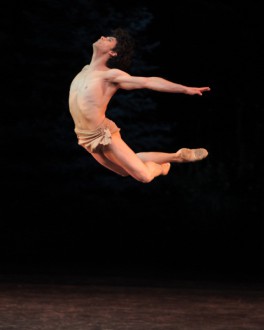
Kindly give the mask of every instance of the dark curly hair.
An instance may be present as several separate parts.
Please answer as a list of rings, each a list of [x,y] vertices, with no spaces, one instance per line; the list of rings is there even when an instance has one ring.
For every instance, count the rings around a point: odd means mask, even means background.
[[[115,68],[123,70],[127,70],[130,66],[132,61],[132,57],[134,52],[135,41],[128,31],[121,28],[117,28],[112,30],[110,36],[115,37],[117,41],[117,43],[114,49],[113,49],[117,54],[117,56],[111,57],[106,63],[109,68]]]

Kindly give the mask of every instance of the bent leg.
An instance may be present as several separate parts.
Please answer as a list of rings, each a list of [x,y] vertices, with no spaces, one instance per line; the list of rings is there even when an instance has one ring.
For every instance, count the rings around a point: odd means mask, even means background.
[[[193,162],[201,160],[208,156],[208,151],[203,148],[192,149],[186,148],[180,148],[176,153],[153,152],[144,152],[136,153],[123,141],[119,132],[112,134],[112,144],[100,148],[94,153],[92,155],[100,164],[112,171],[122,176],[131,176],[135,179],[142,182],[150,182],[156,177],[162,175],[167,175],[170,169],[170,163],[175,162],[181,163],[184,162]]]
[[[146,183],[152,181],[156,177],[162,175],[167,175],[170,169],[170,165],[169,162],[160,163],[160,164],[154,162],[150,160],[142,161],[137,155],[122,139],[119,132],[117,132],[112,135],[112,143],[102,149],[103,154],[109,161],[107,163],[104,159],[104,164],[101,164],[111,169],[117,173],[121,175],[129,175],[138,181]],[[100,157],[101,162],[102,161],[103,157]]]
[[[119,175],[124,176],[124,177],[129,175],[122,167],[116,164],[111,161],[105,156],[103,152],[96,152],[91,154],[95,159],[95,160],[103,166],[114,172]]]

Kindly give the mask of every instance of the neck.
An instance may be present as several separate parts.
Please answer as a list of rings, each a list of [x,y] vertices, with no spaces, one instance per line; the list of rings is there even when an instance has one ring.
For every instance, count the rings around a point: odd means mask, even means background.
[[[90,63],[90,67],[96,68],[99,69],[105,69],[107,68],[106,63],[109,57],[104,54],[100,55],[98,55],[95,53],[93,53]]]

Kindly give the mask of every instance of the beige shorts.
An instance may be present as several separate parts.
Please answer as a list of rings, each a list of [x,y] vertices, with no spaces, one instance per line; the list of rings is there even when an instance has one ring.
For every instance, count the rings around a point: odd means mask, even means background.
[[[108,119],[109,118],[105,118],[103,122],[94,130],[83,130],[75,128],[74,130],[77,136],[78,140],[78,144],[85,148],[88,152],[92,153],[96,151],[97,148],[111,144],[112,140],[112,134],[118,131],[120,131],[120,129],[113,121]]]

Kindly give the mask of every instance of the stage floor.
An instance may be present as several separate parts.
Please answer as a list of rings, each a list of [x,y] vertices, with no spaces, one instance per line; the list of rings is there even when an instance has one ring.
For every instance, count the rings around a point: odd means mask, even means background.
[[[155,330],[264,330],[264,287],[263,283],[234,282],[222,281],[158,279],[145,278],[113,277],[67,277],[60,281],[57,276],[10,276],[6,274],[0,278],[0,330],[7,330]]]

